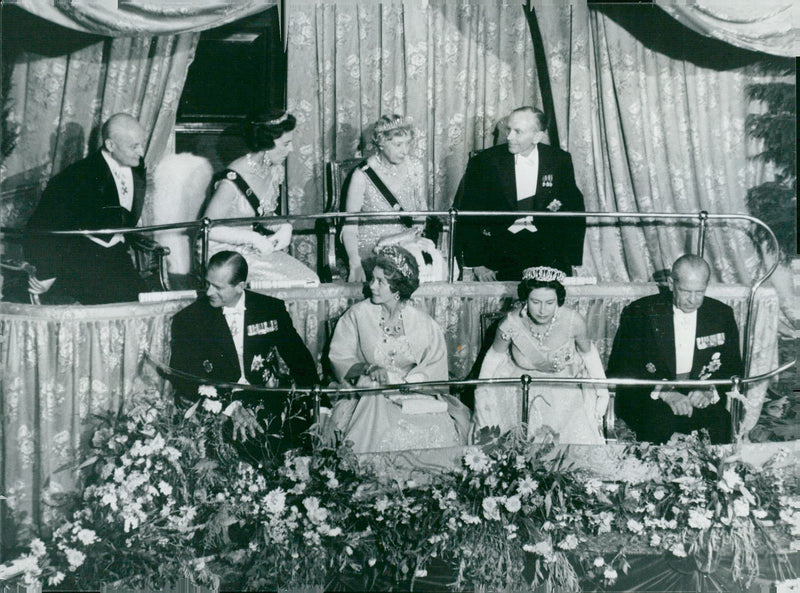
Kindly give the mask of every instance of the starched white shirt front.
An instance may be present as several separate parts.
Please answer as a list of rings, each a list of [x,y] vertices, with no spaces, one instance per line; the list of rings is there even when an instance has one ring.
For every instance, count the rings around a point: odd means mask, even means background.
[[[235,305],[228,307],[223,307],[223,312],[232,336],[237,354],[240,370],[240,383],[246,383],[243,358],[244,333],[245,301],[243,293]]]
[[[688,373],[692,370],[695,338],[696,334],[697,310],[690,313],[685,313],[673,305],[673,318],[675,341],[676,365],[676,375]]]
[[[517,202],[536,194],[538,175],[539,162],[538,155],[538,147],[535,145],[528,157],[521,154],[515,154],[515,173],[517,196]]]

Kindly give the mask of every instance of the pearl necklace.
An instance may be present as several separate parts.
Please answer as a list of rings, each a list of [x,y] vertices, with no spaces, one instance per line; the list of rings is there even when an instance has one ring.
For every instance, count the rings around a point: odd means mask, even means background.
[[[551,319],[548,323],[546,329],[542,332],[538,332],[533,329],[536,325],[530,316],[526,306],[524,311],[525,319],[527,320],[532,336],[536,341],[540,347],[544,344],[545,340],[549,337],[553,329],[555,323],[558,317],[558,308]]]
[[[257,162],[253,153],[248,153],[246,156],[246,162],[252,173],[263,179],[267,179],[268,173],[272,163],[267,152],[264,152],[260,163]]]
[[[379,155],[376,158],[377,163],[380,165],[380,170],[390,177],[396,178],[404,174],[404,169],[403,165],[405,161],[395,165],[385,162]]]

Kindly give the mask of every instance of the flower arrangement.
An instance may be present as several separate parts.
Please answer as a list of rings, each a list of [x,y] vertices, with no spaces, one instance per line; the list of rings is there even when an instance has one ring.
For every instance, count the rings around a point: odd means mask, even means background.
[[[800,551],[800,500],[797,475],[773,463],[756,470],[695,434],[661,447],[631,446],[625,456],[647,470],[610,480],[570,467],[564,452],[551,445],[531,447],[521,432],[501,436],[487,432],[483,446],[466,448],[458,468],[418,475],[416,479],[379,473],[345,447],[318,447],[312,456],[295,451],[250,463],[223,437],[226,418],[212,405],[199,404],[193,414],[177,414],[158,402],[127,414],[104,417],[93,438],[91,456],[82,464],[83,488],[49,536],[31,541],[30,553],[17,560],[29,579],[41,579],[49,585],[80,589],[110,582],[135,587],[159,587],[182,576],[213,588],[256,590],[287,588],[378,590],[399,583],[411,590],[432,571],[445,569],[454,590],[507,591],[606,589],[629,569],[627,554],[645,551],[688,563],[703,575],[725,570],[733,581],[746,588],[760,572],[758,550],[773,550],[780,565],[786,567],[786,552]],[[721,561],[724,554],[733,554],[729,564]]]

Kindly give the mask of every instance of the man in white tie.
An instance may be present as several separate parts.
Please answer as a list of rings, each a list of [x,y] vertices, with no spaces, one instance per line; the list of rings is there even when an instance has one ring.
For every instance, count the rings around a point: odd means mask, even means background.
[[[608,363],[607,376],[659,380],[690,379],[694,380],[727,379],[744,372],[739,348],[739,335],[732,308],[705,295],[711,271],[706,261],[697,255],[688,254],[676,259],[669,280],[670,293],[648,296],[633,302],[624,309]],[[713,443],[726,443],[731,441],[731,418],[727,408],[727,389],[672,389],[625,387],[616,388],[616,413],[636,434],[639,440],[664,443],[676,432],[685,434],[703,428],[707,429]]]
[[[572,160],[569,153],[544,143],[547,133],[546,117],[540,110],[522,106],[509,115],[507,143],[483,150],[470,159],[455,202],[455,207],[461,211],[518,211],[585,212],[583,197],[575,182]],[[473,217],[460,219],[456,231],[456,254],[462,257],[463,266],[472,270],[475,279],[482,281],[503,280],[520,280],[523,269],[543,265],[558,268],[570,276],[573,266],[581,266],[585,231],[585,218],[538,218],[530,216],[511,217]]]
[[[27,225],[28,230],[73,230],[132,227],[137,225],[143,208],[146,185],[146,174],[144,164],[145,134],[137,120],[125,113],[111,115],[101,128],[102,148],[71,165],[51,179]],[[73,299],[83,304],[94,304],[135,301],[145,287],[134,267],[122,234],[83,236],[49,236],[29,234],[24,241],[25,256],[36,266],[42,290],[52,289],[49,294],[65,299]]]
[[[246,260],[237,252],[221,251],[210,258],[206,274],[207,292],[196,301],[176,314],[172,321],[171,352],[170,367],[212,382],[240,383],[273,387],[311,387],[319,381],[314,360],[295,329],[282,300],[245,290],[248,270]],[[243,442],[265,431],[271,448],[278,450],[303,442],[303,434],[313,420],[310,399],[298,400],[282,395],[235,392],[231,394],[221,394],[225,400],[244,401],[227,409],[233,420],[235,438]],[[173,379],[178,407],[186,407],[198,399],[198,382]],[[286,421],[281,423],[283,413]]]

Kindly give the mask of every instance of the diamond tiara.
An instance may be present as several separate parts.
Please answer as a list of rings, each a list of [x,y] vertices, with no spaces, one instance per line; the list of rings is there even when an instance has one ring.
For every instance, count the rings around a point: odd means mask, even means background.
[[[374,133],[381,134],[397,129],[404,128],[410,128],[412,122],[410,118],[406,117],[401,117],[394,121],[388,122],[379,121],[374,128]]]
[[[564,282],[566,275],[563,271],[553,268],[545,266],[538,266],[525,269],[522,275],[522,280],[535,280],[545,282],[555,281],[560,283]]]
[[[287,120],[289,113],[285,112],[281,116],[275,119],[267,120],[255,120],[251,123],[254,125],[277,125]]]
[[[374,251],[376,255],[385,257],[392,262],[399,272],[409,279],[414,276],[413,272],[407,260],[397,246],[391,245],[378,247]]]

